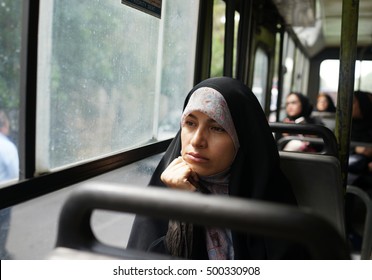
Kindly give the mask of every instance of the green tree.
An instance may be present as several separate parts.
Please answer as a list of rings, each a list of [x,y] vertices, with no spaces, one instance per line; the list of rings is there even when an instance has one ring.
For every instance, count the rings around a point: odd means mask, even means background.
[[[225,17],[226,3],[221,0],[214,0],[214,9],[213,14],[214,12],[213,23],[213,31],[212,52],[211,73],[211,77],[215,77],[222,76],[223,74],[224,47],[225,25],[223,20]]]
[[[21,37],[21,24],[22,0],[2,0],[0,4],[0,106],[9,110],[13,110],[18,109],[19,103],[19,90],[20,68]]]

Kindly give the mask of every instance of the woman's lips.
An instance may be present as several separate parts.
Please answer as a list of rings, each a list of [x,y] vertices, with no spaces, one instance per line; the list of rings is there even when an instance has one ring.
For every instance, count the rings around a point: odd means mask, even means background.
[[[204,157],[198,153],[197,153],[189,152],[191,153],[186,153],[186,157],[191,161],[199,163],[203,163],[208,161],[209,159],[205,157]]]

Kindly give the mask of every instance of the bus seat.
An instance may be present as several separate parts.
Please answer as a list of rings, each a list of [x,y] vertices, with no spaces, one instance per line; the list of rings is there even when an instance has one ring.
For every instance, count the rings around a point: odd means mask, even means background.
[[[176,259],[169,256],[159,254],[127,249],[120,250],[117,248],[112,248],[104,252],[97,252],[93,250],[87,250],[83,248],[72,248],[59,246],[54,249],[51,253],[47,255],[46,259],[53,260],[119,260],[147,260],[152,259],[161,260],[165,260]]]
[[[335,130],[336,118],[336,113],[330,112],[323,112],[313,111],[311,115],[313,117],[315,117],[320,118],[324,125],[326,127],[333,131]]]
[[[133,252],[128,254],[124,248],[118,248],[104,244],[95,238],[90,221],[92,213],[95,209],[133,213],[159,218],[181,220],[201,225],[223,227],[254,234],[291,240],[305,246],[314,259],[350,259],[350,254],[346,242],[339,233],[327,220],[311,211],[274,203],[250,200],[234,197],[204,195],[197,193],[158,188],[147,188],[145,192],[143,188],[132,186],[126,186],[110,183],[87,183],[74,190],[65,203],[61,211],[58,228],[56,248],[48,258],[53,259],[67,258],[72,259],[86,258],[97,259],[106,256],[113,258],[130,258]],[[145,252],[140,252],[135,256],[144,259],[156,259],[153,254],[149,255]]]
[[[346,239],[345,226],[344,203],[344,191],[342,185],[340,162],[334,156],[286,152],[280,150],[280,160],[282,169],[292,185],[297,200],[300,207],[306,207],[311,209],[325,218],[337,229],[342,236]]]
[[[358,146],[367,147],[372,147],[372,143],[368,142],[367,142],[351,141],[350,144],[350,148],[354,148]]]
[[[364,224],[364,230],[363,234],[361,251],[360,258],[363,259],[372,259],[372,204],[372,200],[366,192],[360,188],[356,186],[348,185],[346,190],[348,194],[352,194],[362,201],[366,208],[366,216]],[[372,143],[367,142],[350,141],[350,148],[354,148],[358,146],[362,147],[366,147],[368,148],[372,147]],[[349,159],[349,165],[351,162],[350,157]],[[353,175],[350,172],[348,176]],[[348,209],[345,210],[348,211]]]
[[[276,133],[277,137],[278,144],[278,148],[280,151],[289,140],[297,139],[304,140],[302,135],[301,137],[295,135],[301,134],[304,135],[311,135],[319,137],[319,138],[308,139],[309,141],[313,141],[315,143],[324,145],[323,151],[320,153],[327,155],[332,155],[338,158],[338,148],[337,141],[333,132],[329,129],[323,125],[307,124],[280,123],[279,123],[269,123],[271,129],[273,133]],[[295,138],[285,139],[281,140],[280,137],[283,133],[288,133]]]
[[[366,208],[366,216],[364,225],[364,229],[362,243],[360,258],[363,260],[367,260],[372,259],[372,201],[368,194],[360,188],[355,186],[349,185],[348,185],[346,190],[348,194],[352,194],[359,198],[364,204]]]
[[[332,154],[334,153],[329,153],[325,148],[324,142],[322,138],[314,137],[308,137],[300,135],[288,135],[290,136],[285,136],[277,140],[277,146],[279,151],[287,151],[289,150],[285,150],[286,146],[290,141],[295,140],[304,141],[308,142],[312,145],[319,147],[323,147],[322,148],[319,152],[316,153],[321,154]]]

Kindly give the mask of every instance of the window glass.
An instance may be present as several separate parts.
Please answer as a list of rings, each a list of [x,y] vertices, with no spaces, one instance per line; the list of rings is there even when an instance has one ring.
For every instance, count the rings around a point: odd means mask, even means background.
[[[372,61],[358,61],[356,62],[355,71],[355,89],[358,89],[364,91],[372,92]]]
[[[20,61],[21,47],[22,15],[22,0],[2,0],[0,3],[0,186],[15,179],[18,179],[19,169],[18,144],[18,134],[19,130],[18,122],[19,118],[20,86]]]
[[[261,48],[257,48],[255,56],[254,74],[253,79],[253,83],[252,90],[255,95],[263,108],[264,108],[265,104],[265,97],[267,85],[268,65],[268,57],[266,53]]]
[[[274,73],[272,83],[271,93],[270,104],[270,110],[269,121],[274,123],[277,119],[276,112],[277,108],[278,96],[279,92],[278,88],[279,84],[279,80],[278,76],[279,72],[279,67],[280,47],[281,41],[280,43],[281,36],[279,32],[277,32],[276,35],[276,41],[274,61]],[[279,28],[281,26],[278,26],[278,30]]]
[[[154,138],[161,140],[166,138],[173,137],[179,128],[180,120],[184,99],[193,86],[195,59],[197,27],[199,0],[186,1],[178,0],[163,1],[163,5],[166,3],[164,26],[164,34],[161,47],[162,51],[157,52],[161,55],[161,69],[156,73],[161,74],[161,78],[156,79],[161,81],[157,88],[157,93],[159,105],[154,107],[160,110],[155,112],[154,129]]]
[[[336,104],[337,98],[338,87],[339,79],[339,71],[340,65],[339,60],[324,60],[320,66],[320,87],[319,91],[327,93],[331,96]],[[372,92],[372,61],[363,61],[357,60],[355,66],[355,76],[354,89],[357,90],[367,91]]]
[[[211,62],[211,70],[210,77],[216,77],[223,76],[224,66],[224,59],[225,37],[226,11],[226,5],[225,1],[219,0],[214,0],[213,13],[213,30]],[[237,64],[237,55],[238,33],[240,17],[239,12],[235,11],[234,16],[234,27],[233,50],[232,72],[232,76],[236,78]]]
[[[289,37],[287,33],[285,33],[284,50],[284,70],[283,85],[283,89],[282,104],[286,103],[284,101],[286,97],[290,92],[292,89],[293,68],[294,64],[294,58],[295,46],[293,40]]]
[[[308,88],[310,64],[309,59],[308,59],[305,57],[304,57],[302,73],[302,77],[301,81],[302,85],[302,92],[306,93]]]
[[[283,84],[281,100],[281,104],[284,106],[287,95],[292,91],[293,79],[294,63],[294,59],[295,45],[293,41],[288,34],[289,33],[284,32],[283,65]],[[282,120],[285,116],[285,109],[282,107],[279,114],[279,119]]]
[[[58,232],[58,221],[63,205],[66,200],[81,184],[77,184],[22,203],[18,204],[13,207],[9,229],[9,235],[6,241],[6,248],[12,259],[21,260],[39,260],[49,258],[56,245],[56,239]],[[122,249],[126,246],[134,217],[134,214],[110,211],[110,212],[96,209],[93,213],[91,219],[91,226],[94,234],[100,242]],[[159,162],[163,154],[158,154],[142,160],[93,178],[82,183],[83,184],[95,183],[120,184],[124,188],[128,186],[136,186],[140,188],[145,187]]]
[[[320,68],[320,90],[322,91],[326,91],[330,90],[337,91],[338,86],[339,72],[339,60],[325,60],[321,63]],[[330,73],[329,70],[333,70]]]
[[[306,95],[307,95],[308,76],[309,74],[309,62],[307,58],[304,54],[300,49],[296,49],[296,57],[295,61],[296,63],[294,66],[294,76],[293,80],[292,91],[300,92]]]
[[[212,44],[211,67],[211,71],[210,76],[213,77],[223,76],[224,50],[225,31],[226,15],[226,3],[221,0],[214,0],[213,13],[213,30],[212,37],[213,35]]]
[[[235,11],[234,20],[234,38],[233,57],[233,75],[236,79],[237,75],[237,54],[238,38],[239,24],[240,20],[240,16],[239,12]]]
[[[41,0],[38,58],[37,164],[37,172],[42,173],[55,168],[88,160],[131,148],[174,135],[179,126],[178,122],[184,98],[193,83],[198,1],[163,1],[162,20],[122,4],[118,1],[84,0],[76,2],[71,0],[59,1]]]
[[[301,92],[306,95],[306,92],[302,92],[303,71],[304,69],[304,56],[300,49],[296,49],[295,54],[295,60],[294,71],[293,85],[292,90],[297,92]]]

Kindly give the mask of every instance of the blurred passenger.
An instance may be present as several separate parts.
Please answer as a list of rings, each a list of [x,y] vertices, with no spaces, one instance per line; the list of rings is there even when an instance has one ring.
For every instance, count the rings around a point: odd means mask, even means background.
[[[5,111],[0,109],[0,183],[10,180],[18,178],[19,166],[19,162],[18,153],[17,149],[15,145],[8,137],[10,133],[10,123]]]
[[[315,117],[319,117],[322,121],[325,127],[329,128],[332,131],[336,130],[335,129],[336,122],[335,117],[336,108],[334,103],[332,99],[328,94],[324,93],[320,93],[317,98],[316,110],[313,112],[312,116]]]
[[[361,91],[355,91],[353,98],[352,125],[351,128],[351,141],[368,143],[372,144],[372,93]],[[351,152],[349,160],[349,183],[363,188],[372,194],[372,146],[363,145],[357,145]]]
[[[207,79],[193,88],[185,100],[183,113],[180,122],[180,130],[168,148],[152,177],[150,185],[160,186],[187,191],[218,195],[225,195],[290,204],[296,204],[290,185],[280,168],[278,151],[265,115],[258,101],[250,89],[239,81],[231,78],[224,77]],[[303,258],[298,248],[283,241],[261,238],[223,228],[197,226],[182,222],[157,220],[145,217],[136,216],[127,247],[168,254],[188,259],[266,259]]]
[[[328,94],[324,93],[320,93],[317,98],[316,110],[319,112],[328,112],[332,113],[336,112],[336,108],[332,99]]]
[[[319,118],[315,117],[311,117],[313,107],[308,98],[302,94],[297,92],[292,92],[287,95],[285,106],[286,104],[286,118],[282,121],[286,123],[309,124],[323,124]],[[314,145],[311,145],[308,141],[294,140],[290,140],[284,148],[285,151],[315,152],[318,150]]]
[[[351,149],[349,157],[348,176],[348,184],[358,187],[364,190],[372,200],[372,146],[366,146],[372,144],[372,93],[361,91],[355,91],[353,98],[352,120],[351,129],[351,141],[359,144]],[[365,205],[358,199],[353,196],[347,196],[345,205],[346,209],[346,221],[348,236],[351,242],[353,248],[360,251],[363,238],[364,226],[366,216]],[[362,143],[366,143],[368,145],[362,145]]]
[[[4,110],[0,109],[0,184],[7,181],[18,178],[19,168],[19,163],[18,152],[16,146],[9,140],[8,136],[10,132],[10,125],[9,120]],[[10,221],[10,208],[6,208],[1,210],[0,211],[0,256],[2,260],[10,258],[6,248],[6,243],[9,229]]]
[[[289,123],[301,123],[306,124],[304,123],[315,124],[321,124],[321,121],[317,118],[311,118],[311,114],[313,110],[313,107],[309,100],[306,96],[301,93],[296,92],[292,92],[287,95],[285,106],[286,106],[286,118],[282,121]]]

